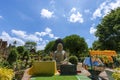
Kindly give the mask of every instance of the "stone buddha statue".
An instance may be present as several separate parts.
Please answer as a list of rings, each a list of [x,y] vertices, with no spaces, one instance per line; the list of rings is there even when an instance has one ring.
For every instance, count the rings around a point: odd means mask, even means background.
[[[57,64],[57,68],[58,68],[60,64],[64,64],[67,60],[67,55],[65,51],[64,52],[62,43],[58,43],[57,48],[57,49],[54,53],[54,60],[55,60]]]

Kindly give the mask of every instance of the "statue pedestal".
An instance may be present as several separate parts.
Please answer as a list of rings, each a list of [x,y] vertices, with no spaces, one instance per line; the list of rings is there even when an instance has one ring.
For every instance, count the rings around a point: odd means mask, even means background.
[[[60,65],[60,74],[63,75],[76,75],[77,74],[76,65],[71,64],[73,65],[68,65],[64,64],[66,65]]]

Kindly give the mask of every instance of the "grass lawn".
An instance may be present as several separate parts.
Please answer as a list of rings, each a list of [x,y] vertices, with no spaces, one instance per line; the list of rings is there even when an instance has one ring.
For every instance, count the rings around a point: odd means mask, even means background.
[[[82,75],[66,75],[64,76],[60,75],[56,75],[54,76],[43,76],[37,77],[33,77],[29,80],[92,80],[87,77]]]

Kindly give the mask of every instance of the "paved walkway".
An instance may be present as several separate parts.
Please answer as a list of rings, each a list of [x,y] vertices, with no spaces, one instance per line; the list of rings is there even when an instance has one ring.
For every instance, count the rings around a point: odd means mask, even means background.
[[[28,74],[28,70],[30,69],[26,69],[23,76],[22,80],[29,80],[30,78],[32,76]]]
[[[87,70],[82,67],[82,63],[78,63],[77,70],[77,71],[81,71],[82,72],[77,74],[82,74],[87,76],[91,75],[90,74]],[[30,69],[28,69],[26,70],[25,71],[25,72],[23,76],[22,80],[29,80],[31,76],[32,75],[28,75],[28,71]],[[103,77],[104,79],[109,80],[105,71],[104,71],[102,72],[101,72],[99,76]]]
[[[90,76],[90,74],[86,69],[82,67],[82,63],[78,63],[77,70],[82,72],[79,74],[87,75],[85,76]],[[105,71],[101,72],[99,76],[105,78],[103,79],[109,80],[107,75]]]

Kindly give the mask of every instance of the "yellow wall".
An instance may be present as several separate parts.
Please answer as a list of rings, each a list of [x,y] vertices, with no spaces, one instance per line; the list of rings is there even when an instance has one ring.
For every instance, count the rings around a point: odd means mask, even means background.
[[[32,67],[30,68],[29,73],[31,75],[37,75],[35,74],[40,75],[55,75],[57,71],[56,66],[56,62],[54,61],[44,61],[40,62],[34,62]]]

